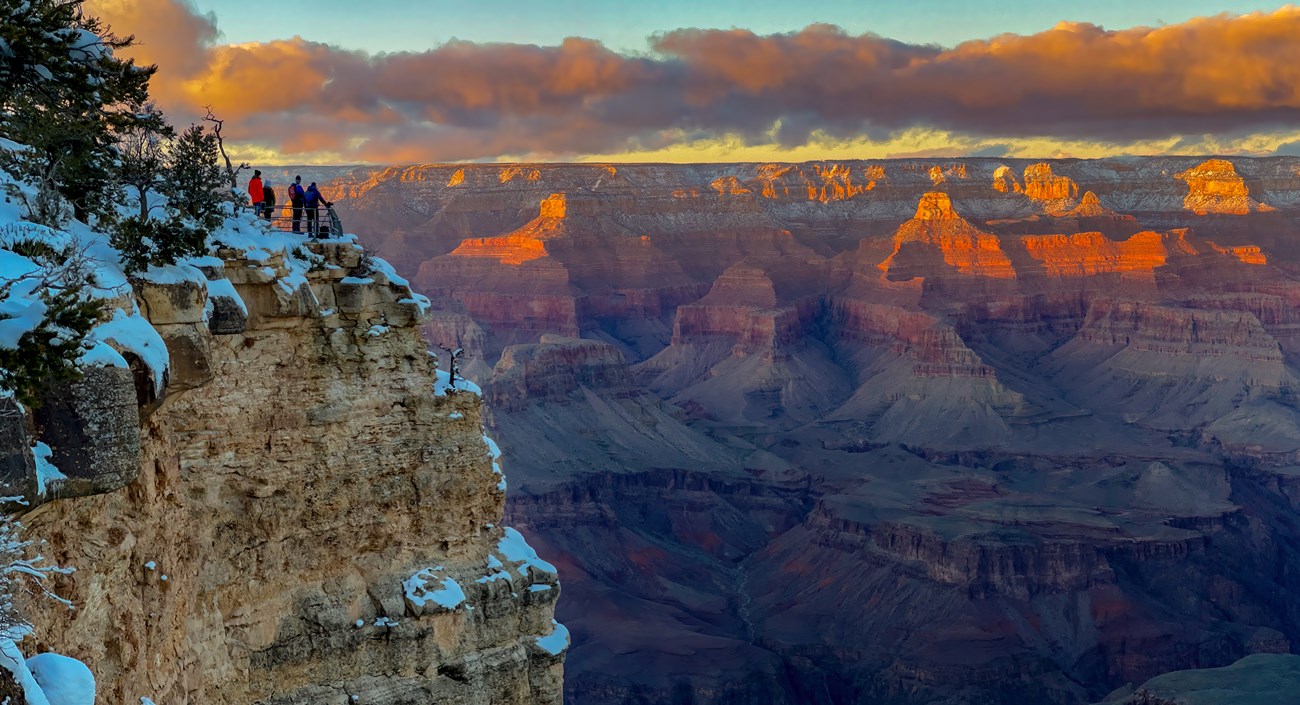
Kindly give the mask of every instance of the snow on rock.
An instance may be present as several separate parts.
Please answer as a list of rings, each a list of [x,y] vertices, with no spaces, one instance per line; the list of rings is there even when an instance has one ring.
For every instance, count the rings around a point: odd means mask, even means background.
[[[25,705],[53,705],[46,696],[41,686],[34,677],[28,664],[14,640],[8,636],[0,637],[0,667],[7,669],[17,684],[23,689],[25,696]]]
[[[78,360],[78,366],[82,368],[97,367],[114,367],[125,368],[130,367],[125,359],[111,346],[101,341],[92,341],[91,347],[86,350]]]
[[[431,308],[430,300],[426,296],[419,294],[414,294],[410,297],[401,299],[397,303],[408,305],[414,305],[418,307],[419,311],[419,316],[423,317]]]
[[[37,493],[42,496],[49,490],[55,489],[56,483],[67,478],[50,460],[52,449],[46,444],[38,441],[32,450],[35,460],[37,487]]]
[[[487,444],[492,462],[492,469],[494,473],[501,477],[496,486],[497,491],[504,492],[507,490],[507,482],[503,472],[498,461],[501,456],[501,451],[495,441],[485,434],[483,434],[483,440]]]
[[[389,262],[380,258],[372,258],[372,265],[375,270],[384,274],[390,283],[409,287],[409,281],[399,275]]]
[[[476,579],[475,582],[481,584],[485,584],[490,582],[494,582],[498,580],[502,580],[511,581],[511,576],[502,570],[497,572],[488,574]]]
[[[21,279],[34,271],[34,264],[26,258],[8,251],[0,250],[0,279],[6,282],[15,282],[12,286],[8,297],[0,302],[0,342],[0,348],[12,350],[18,348],[19,342],[23,335],[37,328],[44,320],[48,307],[39,297],[38,287],[40,282],[36,279]]]
[[[492,460],[492,468],[494,473],[499,475],[503,474],[498,461],[502,454],[499,447],[494,440],[485,434],[481,435],[488,448],[490,456]]]
[[[146,270],[135,274],[135,278],[152,283],[166,285],[170,284],[199,283],[206,282],[206,278],[202,271],[195,266],[185,263],[178,263],[173,265],[151,266]]]
[[[216,297],[224,297],[233,300],[246,317],[249,310],[229,279],[218,279],[216,280],[207,280],[206,283],[209,299]]]
[[[570,637],[568,629],[563,625],[552,619],[552,630],[550,634],[542,636],[535,637],[535,641],[538,647],[553,656],[558,656],[568,648],[570,644]]]
[[[506,562],[515,564],[515,570],[522,576],[527,576],[529,568],[551,574],[557,574],[556,568],[551,564],[541,559],[533,548],[526,541],[521,533],[512,527],[504,527],[504,536],[498,541],[497,552]]]
[[[431,604],[448,611],[456,609],[466,598],[464,591],[454,579],[442,575],[442,565],[421,570],[402,582],[408,609],[417,616],[432,612],[426,607]]]
[[[453,387],[449,373],[443,370],[436,370],[436,379],[434,387],[434,392],[437,397],[445,396],[452,391],[463,391],[472,393],[479,396],[482,396],[481,388],[473,382],[462,377],[458,376]]]
[[[95,682],[93,674],[85,664],[78,660],[55,653],[44,653],[26,660],[26,664],[43,693],[49,705],[95,705]]]
[[[108,343],[120,350],[134,353],[149,369],[153,376],[155,392],[160,395],[164,387],[170,364],[170,358],[163,339],[134,306],[130,314],[120,307],[114,312],[112,319],[96,326],[91,332],[91,340]]]

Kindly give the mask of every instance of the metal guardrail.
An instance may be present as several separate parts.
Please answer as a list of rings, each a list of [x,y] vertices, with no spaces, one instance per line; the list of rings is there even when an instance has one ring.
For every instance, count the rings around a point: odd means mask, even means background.
[[[306,207],[301,208],[302,213],[299,222],[299,233],[320,238],[335,238],[343,236],[343,229],[340,219],[332,206],[322,206],[317,209],[315,221],[317,233],[313,236],[309,231],[307,213],[310,209]],[[293,207],[289,204],[278,204],[273,208],[270,218],[262,215],[258,218],[267,222],[273,227],[285,232],[294,232],[293,225]],[[243,211],[251,213],[255,210],[252,205],[243,206]]]

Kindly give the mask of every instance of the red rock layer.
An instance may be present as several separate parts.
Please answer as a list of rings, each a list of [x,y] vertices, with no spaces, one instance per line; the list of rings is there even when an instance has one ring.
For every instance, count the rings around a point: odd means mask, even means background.
[[[1115,242],[1098,232],[1065,235],[1026,236],[1020,240],[1031,258],[1041,266],[1041,273],[1051,277],[1079,277],[1110,273],[1143,271],[1149,272],[1165,264],[1167,255],[1163,236],[1154,232],[1139,233],[1122,242]]]
[[[918,276],[943,276],[949,273],[928,255],[938,253],[942,264],[963,275],[1003,278],[1013,278],[1015,274],[1010,260],[1002,250],[997,236],[980,230],[955,212],[948,194],[941,192],[930,192],[922,196],[914,218],[900,226],[894,237],[894,250],[887,259],[878,266],[880,270],[890,275],[900,275],[906,278]],[[914,244],[919,246],[919,252],[905,253],[903,248]]]

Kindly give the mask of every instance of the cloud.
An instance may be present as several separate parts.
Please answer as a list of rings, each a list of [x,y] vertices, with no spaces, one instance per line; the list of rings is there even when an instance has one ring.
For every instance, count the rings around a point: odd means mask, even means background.
[[[1279,145],[1274,149],[1274,154],[1280,156],[1300,156],[1300,141],[1291,141]]]
[[[833,26],[814,25],[793,33],[760,35],[744,30],[678,29],[653,36],[649,56],[623,56],[590,39],[571,38],[556,46],[452,42],[423,52],[369,55],[297,38],[256,44],[218,45],[215,18],[199,15],[179,0],[91,0],[91,7],[121,33],[134,33],[144,42],[135,56],[162,65],[154,90],[164,108],[185,120],[210,103],[226,119],[229,136],[255,150],[276,152],[288,160],[322,153],[350,161],[409,161],[491,159],[506,154],[548,159],[662,150],[691,142],[739,140],[742,145],[769,144],[787,150],[829,139],[888,143],[915,129],[960,135],[970,151],[1018,153],[1017,143],[1057,140],[1121,145],[1280,129],[1300,119],[1300,8],[1286,7],[1271,13],[1199,18],[1178,25],[1110,31],[1091,24],[1064,24],[1032,36],[1004,35],[947,48],[904,43],[871,34],[852,36]]]

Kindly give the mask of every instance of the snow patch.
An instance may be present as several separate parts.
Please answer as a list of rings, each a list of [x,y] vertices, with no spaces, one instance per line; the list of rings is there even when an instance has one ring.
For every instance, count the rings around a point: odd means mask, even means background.
[[[498,542],[497,551],[506,561],[516,564],[515,568],[521,576],[527,576],[529,568],[552,574],[557,574],[557,569],[551,564],[541,559],[533,548],[526,541],[521,533],[512,527],[504,527],[504,535]]]
[[[441,575],[442,565],[421,570],[403,581],[404,593],[409,606],[417,615],[424,614],[426,604],[432,603],[446,610],[453,610],[466,600],[465,592],[454,579]]]
[[[40,687],[49,705],[95,705],[95,679],[89,668],[81,661],[55,653],[43,653],[26,660],[26,664],[36,682]]]
[[[32,450],[35,461],[37,488],[38,495],[44,495],[48,489],[53,489],[58,482],[67,478],[50,460],[52,449],[46,444],[38,441]]]
[[[498,461],[502,454],[499,447],[494,440],[483,433],[482,438],[488,447],[489,453],[492,460],[492,469],[495,474],[502,475],[503,473]]]
[[[454,389],[451,383],[450,373],[442,370],[435,370],[436,376],[436,380],[434,386],[434,393],[436,397],[446,396],[451,391],[463,391],[472,393],[481,397],[482,393],[481,388],[474,383],[462,377],[458,376],[455,382]],[[430,356],[437,357],[432,352]]]
[[[512,578],[509,574],[503,571],[500,571],[479,577],[475,582],[481,584],[485,584],[490,582],[494,582],[498,580],[504,580],[508,581]]]
[[[129,366],[125,359],[115,349],[101,341],[93,341],[92,346],[86,350],[78,360],[78,365],[83,368],[96,367],[109,367],[128,368]]]
[[[0,667],[7,669],[17,684],[23,689],[25,696],[25,705],[52,705],[33,676],[30,669],[14,639],[22,636],[12,637],[7,635],[0,638]]]
[[[557,656],[566,650],[570,644],[570,637],[569,632],[565,626],[552,619],[553,627],[551,633],[547,635],[541,636],[535,638],[536,644],[542,649],[553,656]]]
[[[138,311],[134,306],[130,314],[120,307],[115,312],[112,319],[97,326],[89,333],[92,341],[113,344],[117,349],[128,351],[136,355],[149,368],[153,375],[155,393],[160,394],[164,386],[170,363],[168,351],[160,335]]]
[[[157,284],[170,285],[189,283],[201,283],[207,280],[202,271],[189,264],[180,263],[172,265],[151,266],[146,270],[133,275],[135,278]]]

